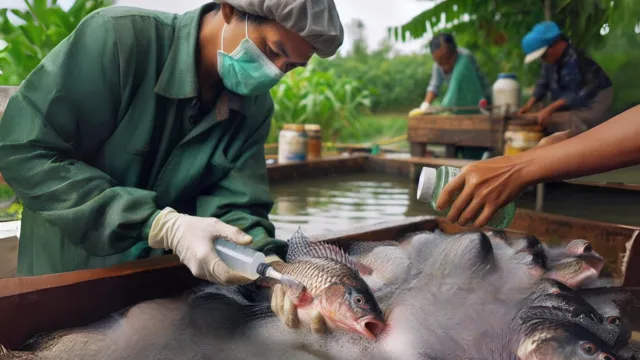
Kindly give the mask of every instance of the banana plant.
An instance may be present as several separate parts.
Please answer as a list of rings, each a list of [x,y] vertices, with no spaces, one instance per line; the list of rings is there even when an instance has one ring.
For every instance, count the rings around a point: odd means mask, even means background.
[[[0,8],[0,39],[7,44],[0,52],[0,85],[19,85],[53,48],[69,35],[86,16],[98,9],[112,5],[112,0],[76,0],[68,10],[61,8],[57,0],[24,0],[25,10]],[[19,20],[12,22],[12,17]]]
[[[521,37],[537,23],[548,18],[556,22],[571,39],[574,45],[584,49],[594,46],[601,46],[604,42],[601,31],[605,25],[610,29],[622,26],[632,32],[640,19],[640,3],[636,0],[491,0],[484,1],[469,0],[445,0],[419,14],[405,24],[387,29],[396,40],[405,41],[410,38],[419,38],[426,34],[431,34],[444,30],[457,33],[470,31],[487,40],[487,44],[500,45],[518,44]]]

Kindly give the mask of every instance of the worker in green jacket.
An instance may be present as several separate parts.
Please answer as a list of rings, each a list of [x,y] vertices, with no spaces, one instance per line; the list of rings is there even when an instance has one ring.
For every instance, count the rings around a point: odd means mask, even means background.
[[[264,149],[274,109],[269,91],[287,71],[306,65],[311,56],[331,57],[343,42],[343,29],[333,0],[218,0],[181,15],[124,7],[112,7],[93,12],[39,64],[10,99],[0,125],[0,172],[24,203],[19,249],[18,276],[28,276],[104,267],[128,261],[174,252],[196,277],[222,284],[249,283],[248,279],[230,271],[213,250],[212,241],[220,236],[266,253],[270,261],[279,261],[286,254],[287,242],[276,240],[274,226],[267,217],[274,205],[269,191]]]

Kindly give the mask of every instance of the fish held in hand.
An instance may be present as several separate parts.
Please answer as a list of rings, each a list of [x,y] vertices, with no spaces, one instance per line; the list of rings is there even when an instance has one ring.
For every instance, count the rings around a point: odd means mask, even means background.
[[[356,264],[347,254],[335,245],[323,243],[313,243],[298,229],[289,240],[289,250],[285,262],[278,262],[271,264],[277,271],[294,279],[304,285],[305,289],[300,293],[294,289],[287,288],[288,295],[295,300],[301,322],[312,322],[314,312],[321,313],[330,329],[356,333],[373,340],[384,330],[385,324],[383,314],[370,288],[359,274]]]

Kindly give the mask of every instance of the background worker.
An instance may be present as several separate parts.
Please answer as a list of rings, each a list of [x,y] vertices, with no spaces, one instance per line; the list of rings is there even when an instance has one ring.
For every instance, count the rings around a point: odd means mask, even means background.
[[[274,108],[269,91],[285,73],[308,62],[314,53],[322,57],[332,57],[343,42],[343,28],[333,0],[218,0],[181,15],[123,7],[111,7],[93,12],[41,62],[10,99],[0,124],[0,171],[24,204],[18,259],[18,276],[38,275],[101,267],[172,252],[199,278],[222,284],[238,284],[252,281],[230,271],[213,250],[213,240],[222,237],[266,253],[270,262],[281,261],[287,250],[286,242],[274,238],[274,226],[267,217],[273,205],[269,190],[264,150]],[[278,312],[290,325],[295,307],[283,307],[283,297],[274,292]]]
[[[447,33],[439,33],[429,42],[430,50],[434,60],[431,77],[426,96],[420,107],[412,110],[408,116],[413,116],[428,113],[436,113],[441,109],[453,114],[468,114],[479,113],[479,106],[484,102],[489,103],[491,99],[491,89],[485,77],[480,70],[474,57],[467,49],[458,48],[453,36]],[[467,159],[481,159],[488,149],[483,147],[457,147],[456,152],[457,157]],[[448,82],[448,88],[446,93],[442,98],[439,106],[433,106],[432,103],[438,95],[444,82]]]
[[[638,105],[589,130],[567,140],[543,146],[539,146],[516,155],[496,157],[488,160],[475,162],[463,167],[461,173],[445,186],[436,204],[437,208],[444,209],[450,208],[447,219],[455,223],[472,226],[478,228],[485,226],[497,210],[515,199],[528,186],[547,181],[558,181],[611,171],[617,169],[640,164],[640,109]]]
[[[433,102],[438,96],[442,86],[445,82],[449,82],[449,89],[441,101],[442,106],[476,106],[483,97],[488,102],[491,98],[491,88],[471,52],[467,49],[458,47],[453,36],[448,33],[441,33],[434,36],[429,45],[434,61],[432,69],[431,78],[424,101],[419,108],[422,113],[428,112]]]
[[[531,111],[534,105],[542,101],[550,93],[551,102],[537,113],[533,114],[548,135],[558,133],[554,138],[542,140],[543,145],[550,140],[560,141],[585,131],[603,122],[607,117],[614,95],[611,80],[599,65],[583,53],[572,47],[557,25],[551,21],[545,21],[536,25],[522,40],[522,46],[526,56],[524,61],[526,65],[540,58],[543,62],[541,72],[532,96],[528,102],[519,111],[520,116]]]

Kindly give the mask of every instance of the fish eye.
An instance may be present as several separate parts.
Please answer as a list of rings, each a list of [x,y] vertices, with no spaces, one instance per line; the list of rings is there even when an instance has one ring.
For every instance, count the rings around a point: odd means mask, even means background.
[[[591,244],[587,244],[583,249],[583,253],[589,253],[593,251],[592,245]]]
[[[583,352],[588,355],[595,355],[598,351],[597,347],[594,344],[587,342],[582,344],[581,343],[580,347]]]
[[[616,358],[608,354],[604,354],[602,358],[604,360],[616,360]]]
[[[364,304],[364,300],[362,296],[358,295],[359,296],[354,297],[354,302],[358,305],[360,305]]]
[[[606,319],[607,323],[618,326],[621,325],[622,320],[620,317],[616,316],[611,316]]]

